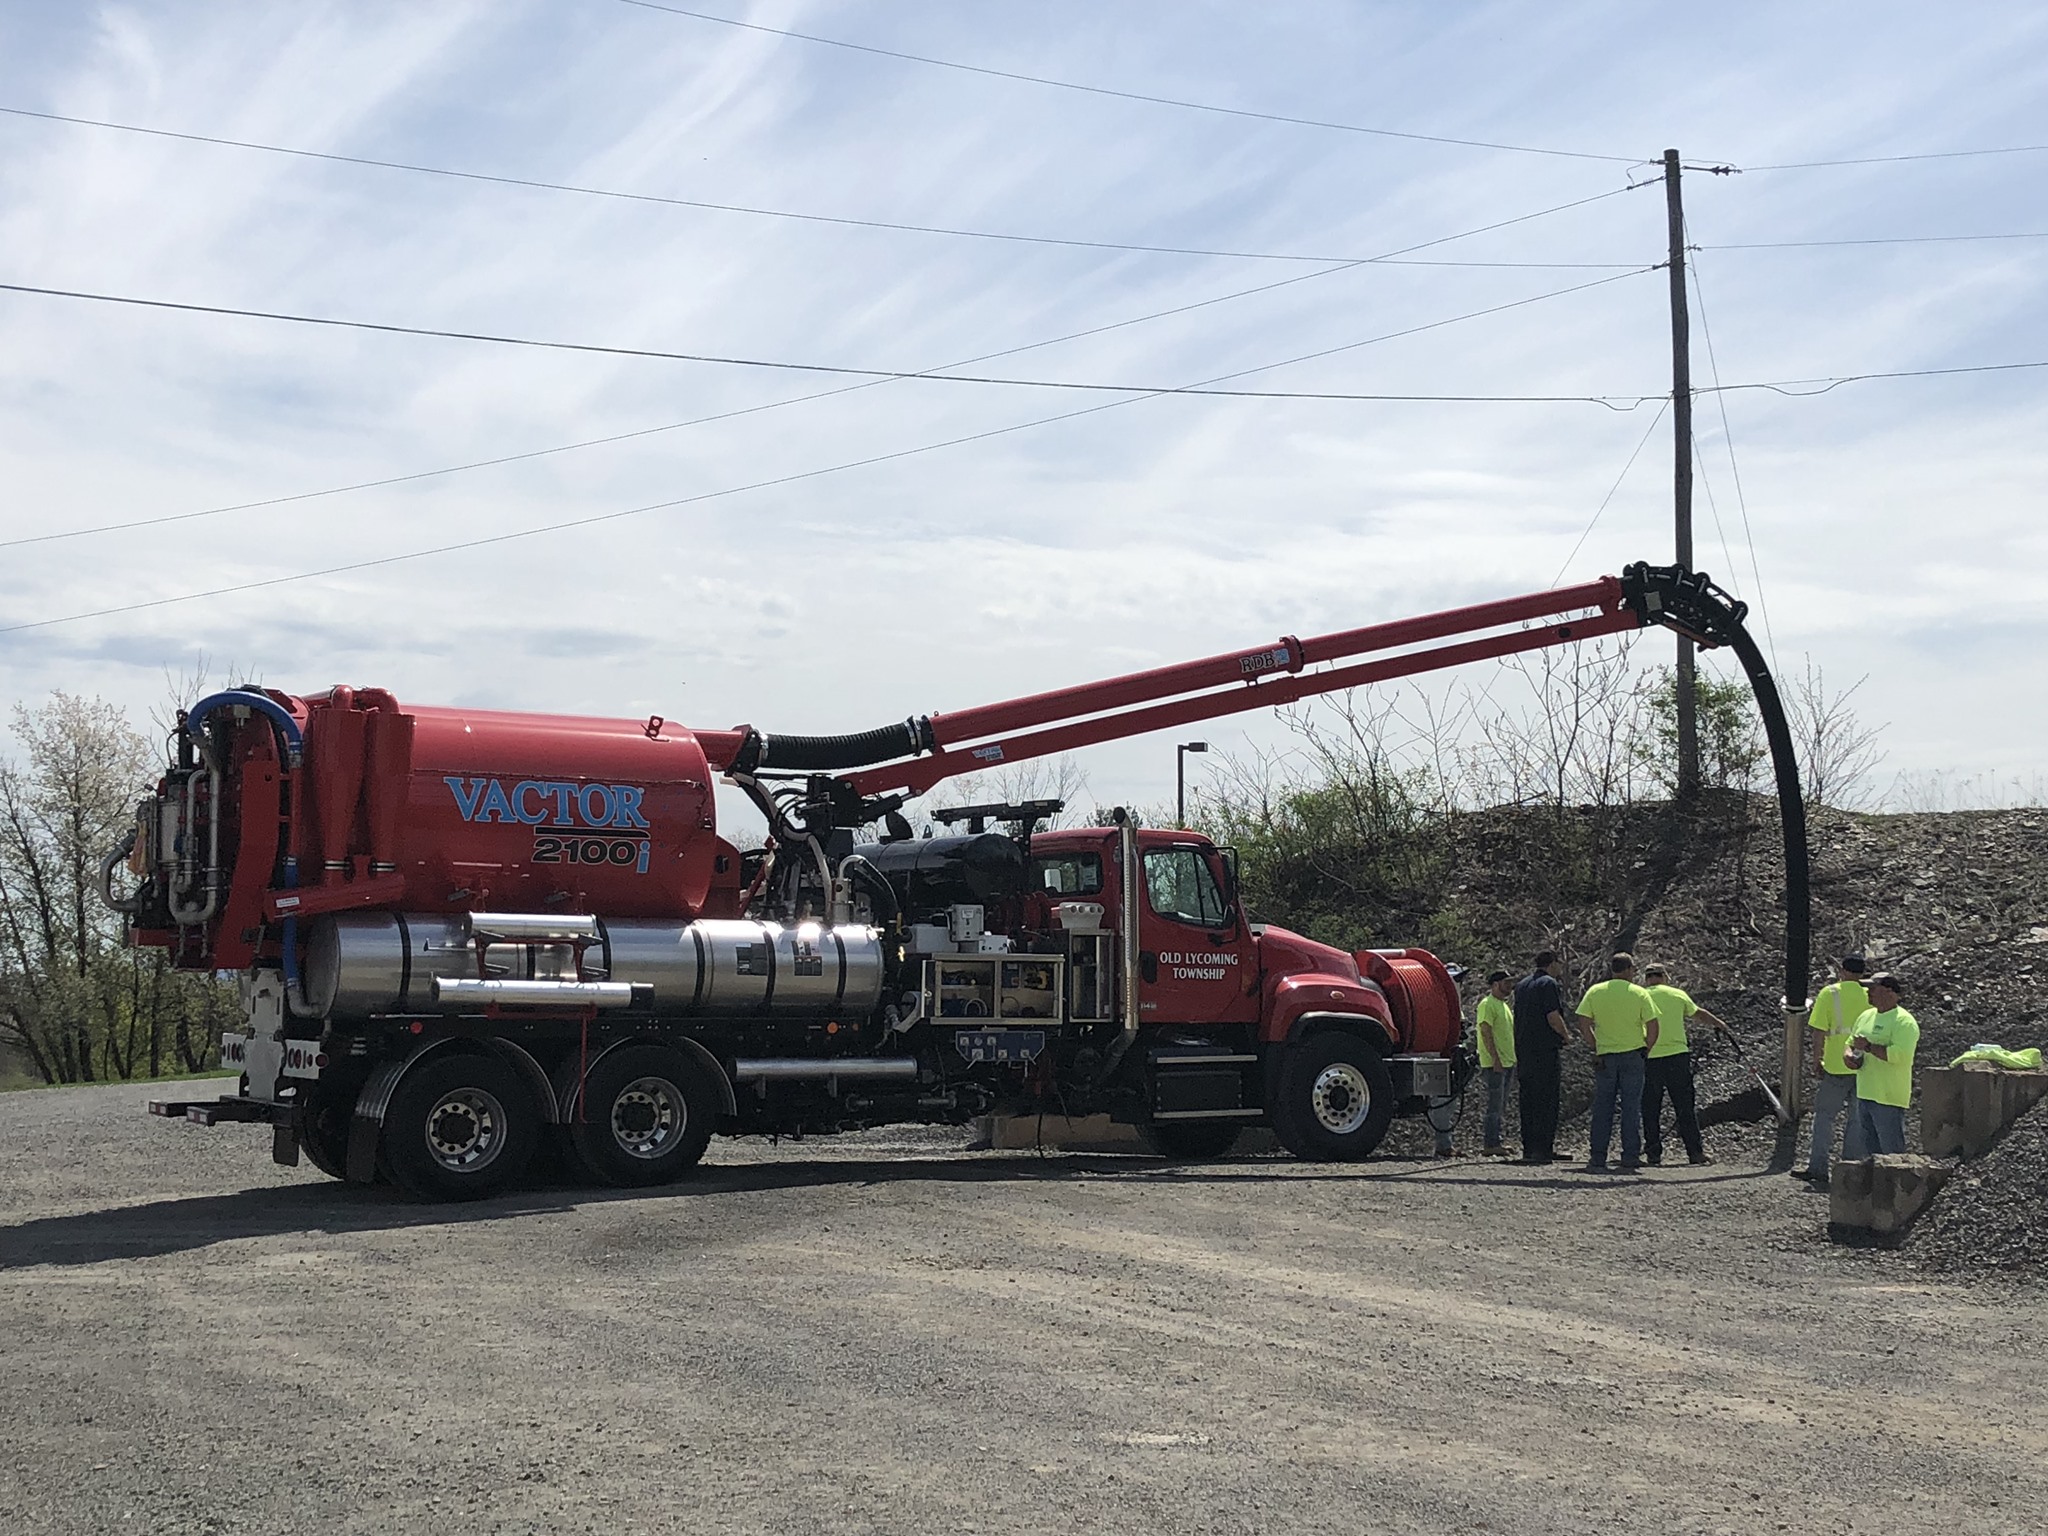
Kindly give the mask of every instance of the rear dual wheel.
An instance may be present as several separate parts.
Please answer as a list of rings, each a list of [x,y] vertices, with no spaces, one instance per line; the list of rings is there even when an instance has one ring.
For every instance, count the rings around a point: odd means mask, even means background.
[[[440,1201],[481,1199],[502,1192],[524,1174],[538,1141],[541,1113],[532,1093],[511,1067],[494,1055],[478,1053],[436,1053],[409,1070],[390,1100],[383,1122],[380,1163],[390,1180],[418,1198]]]
[[[645,1187],[669,1183],[682,1176],[702,1158],[715,1125],[720,1105],[705,1072],[683,1053],[658,1044],[625,1045],[605,1053],[592,1067],[562,1129],[572,1159],[597,1180],[620,1187]]]
[[[344,1179],[348,1144],[354,1103],[354,1093],[321,1092],[316,1089],[301,1104],[294,1118],[293,1131],[303,1154],[314,1167],[331,1178]]]

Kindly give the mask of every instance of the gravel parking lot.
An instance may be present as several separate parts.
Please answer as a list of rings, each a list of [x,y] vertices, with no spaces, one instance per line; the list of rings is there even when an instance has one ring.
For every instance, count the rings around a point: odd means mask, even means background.
[[[27,1532],[996,1532],[1889,1532],[2000,1533],[2048,1527],[2048,1316],[2035,1292],[1956,1287],[1906,1268],[1897,1255],[1835,1250],[1818,1241],[1826,1203],[1761,1164],[1750,1132],[1718,1131],[1721,1164],[1605,1179],[1555,1170],[1394,1160],[1334,1168],[1259,1157],[1195,1167],[1131,1158],[958,1153],[956,1132],[781,1145],[722,1141],[700,1178],[653,1195],[546,1189],[478,1207],[431,1209],[271,1165],[259,1134],[154,1121],[140,1111],[151,1089],[112,1087],[0,1095],[0,1531]]]

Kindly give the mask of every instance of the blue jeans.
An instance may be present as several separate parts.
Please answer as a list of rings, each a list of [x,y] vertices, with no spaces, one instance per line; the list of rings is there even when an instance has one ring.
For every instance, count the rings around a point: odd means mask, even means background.
[[[1629,1164],[1641,1161],[1641,1108],[1646,1075],[1646,1050],[1598,1055],[1591,1125],[1591,1166],[1606,1165],[1617,1101],[1620,1108],[1622,1161]]]
[[[1515,1076],[1515,1066],[1488,1068],[1483,1071],[1487,1095],[1482,1127],[1482,1143],[1485,1148],[1496,1148],[1502,1145],[1507,1098]]]
[[[1882,1104],[1860,1098],[1854,1102],[1863,1149],[1859,1155],[1904,1153],[1905,1149],[1905,1109],[1900,1106]]]
[[[1818,1177],[1826,1177],[1833,1148],[1836,1119],[1846,1110],[1842,1156],[1845,1161],[1860,1160],[1865,1154],[1854,1074],[1824,1073],[1816,1084],[1808,1164],[1808,1171]]]

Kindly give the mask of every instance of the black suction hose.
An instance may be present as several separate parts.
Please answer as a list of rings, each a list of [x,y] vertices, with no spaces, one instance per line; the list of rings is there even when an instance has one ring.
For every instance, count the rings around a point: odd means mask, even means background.
[[[1635,562],[1625,568],[1620,579],[1626,601],[1645,623],[1659,623],[1710,644],[1728,644],[1742,664],[1756,700],[1770,750],[1780,806],[1785,872],[1784,897],[1786,916],[1784,1006],[1801,1010],[1808,1002],[1811,929],[1809,855],[1805,807],[1799,779],[1796,752],[1781,697],[1760,649],[1743,624],[1748,606],[1721,591],[1707,576],[1680,565],[1655,566]]]
[[[1811,932],[1809,850],[1804,800],[1798,774],[1797,757],[1788,722],[1776,684],[1755,641],[1739,621],[1729,626],[1725,638],[1746,672],[1757,702],[1771,754],[1780,806],[1785,866],[1784,900],[1786,915],[1784,1007],[1802,1009],[1808,1001]]]
[[[826,772],[856,768],[887,762],[933,748],[934,744],[928,719],[916,718],[895,725],[859,733],[834,736],[806,736],[753,732],[734,766],[745,772],[757,769]]]

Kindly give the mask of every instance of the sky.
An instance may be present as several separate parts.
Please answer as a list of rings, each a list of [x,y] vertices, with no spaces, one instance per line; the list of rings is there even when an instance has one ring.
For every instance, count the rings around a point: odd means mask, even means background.
[[[1304,3],[1253,7],[1193,0],[962,7],[928,0],[696,0],[701,16],[627,1],[1,4],[0,283],[630,349],[905,372],[943,368],[1036,380],[1373,394],[1614,396],[1611,404],[1148,397],[771,369],[393,334],[0,291],[0,675],[7,701],[98,693],[142,718],[195,665],[300,693],[347,681],[421,703],[667,718],[804,733],[854,730],[1222,651],[1547,588],[1671,555],[1670,334],[1660,153],[1682,150],[1686,174],[1696,386],[2048,361],[2048,237],[2047,223],[2048,13],[2035,6]],[[1756,608],[1781,673],[1817,664],[1883,727],[1884,772],[2040,783],[2048,746],[2037,659],[2048,648],[2047,367],[1700,396],[1695,561]],[[1079,761],[1097,801],[1161,804],[1173,795],[1174,735],[1093,748]],[[21,114],[38,113],[506,179],[478,180],[182,140]],[[1203,730],[1226,753],[1285,747],[1285,724],[1255,715]]]

